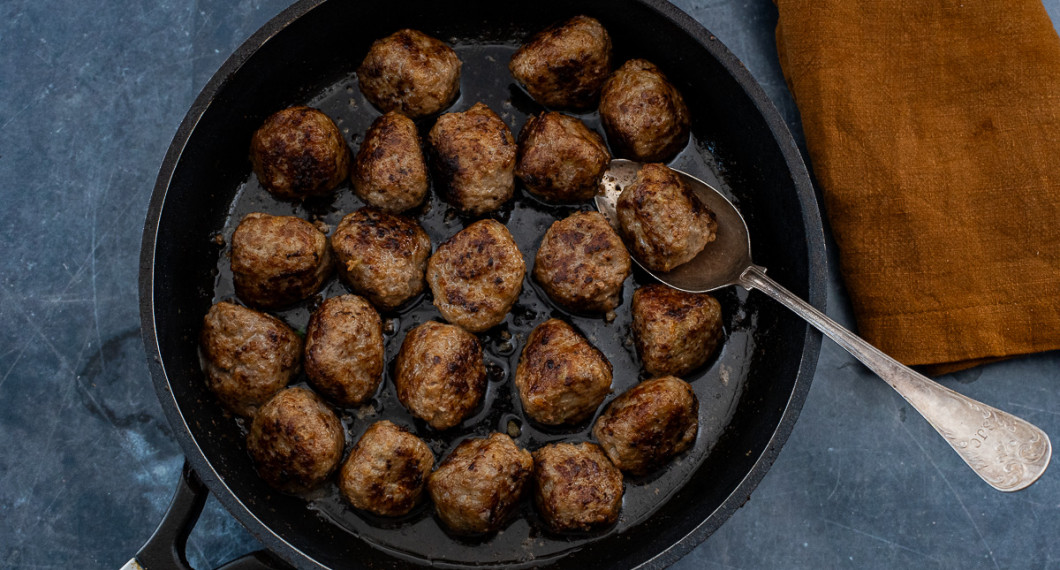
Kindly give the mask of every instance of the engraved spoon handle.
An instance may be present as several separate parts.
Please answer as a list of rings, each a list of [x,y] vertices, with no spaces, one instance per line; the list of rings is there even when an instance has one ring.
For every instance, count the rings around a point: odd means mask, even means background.
[[[1048,437],[1042,430],[1022,419],[969,398],[939,384],[903,365],[844,328],[808,303],[793,294],[765,275],[764,268],[752,265],[740,274],[738,283],[747,289],[757,289],[789,308],[846,350],[889,384],[930,423],[973,470],[992,487],[1001,491],[1017,491],[1030,485],[1044,473],[1051,456],[1051,445]]]

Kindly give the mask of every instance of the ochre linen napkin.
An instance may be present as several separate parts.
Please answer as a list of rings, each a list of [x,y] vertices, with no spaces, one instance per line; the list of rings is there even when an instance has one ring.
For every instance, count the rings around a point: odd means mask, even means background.
[[[776,35],[782,69],[800,111],[812,164],[838,246],[841,272],[851,298],[860,335],[904,364],[922,365],[929,374],[944,373],[1011,356],[1060,348],[1060,41],[1040,0],[776,0],[780,15]]]

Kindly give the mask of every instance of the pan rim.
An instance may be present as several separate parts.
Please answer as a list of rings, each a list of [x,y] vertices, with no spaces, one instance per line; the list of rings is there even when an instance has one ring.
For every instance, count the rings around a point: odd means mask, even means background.
[[[290,563],[303,568],[327,568],[289,542],[256,516],[227,484],[199,446],[173,393],[162,359],[155,316],[155,258],[160,220],[174,173],[200,120],[216,99],[231,76],[235,75],[250,58],[280,32],[329,0],[299,0],[271,19],[248,38],[228,57],[201,90],[180,124],[164,157],[148,208],[141,244],[139,284],[141,335],[147,355],[148,367],[164,412],[187,459],[206,485],[228,511],[270,551]],[[664,0],[635,0],[672,22],[715,58],[748,96],[763,119],[784,159],[801,207],[808,262],[808,302],[824,311],[826,306],[827,260],[822,220],[817,198],[801,153],[779,112],[746,67],[712,34],[690,16]],[[676,562],[716,530],[744,503],[772,465],[790,434],[805,402],[820,352],[821,335],[806,324],[807,333],[793,388],[780,419],[758,459],[726,499],[698,525],[668,547],[637,566],[641,568],[661,568]]]

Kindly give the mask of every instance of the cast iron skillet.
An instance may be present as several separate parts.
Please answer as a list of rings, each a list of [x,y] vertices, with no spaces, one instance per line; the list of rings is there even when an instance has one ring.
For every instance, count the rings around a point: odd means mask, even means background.
[[[518,132],[527,115],[540,110],[506,74],[507,56],[528,34],[581,12],[600,19],[612,35],[618,61],[640,56],[658,64],[685,95],[693,116],[693,141],[672,164],[714,184],[734,199],[748,221],[756,257],[782,284],[820,308],[824,306],[826,272],[821,220],[804,164],[778,113],[744,67],[707,31],[667,2],[596,0],[573,5],[569,0],[537,0],[531,6],[492,1],[395,3],[303,0],[269,22],[232,55],[203,90],[180,127],[164,161],[149,208],[142,247],[140,284],[142,331],[156,390],[189,462],[169,517],[137,558],[143,564],[184,565],[183,541],[209,489],[275,556],[300,568],[391,567],[409,561],[442,566],[658,567],[673,562],[703,540],[747,500],[783,445],[801,408],[816,365],[820,340],[804,323],[764,297],[734,289],[721,292],[728,338],[724,350],[691,380],[701,401],[701,432],[695,448],[659,474],[627,481],[623,518],[614,528],[566,538],[541,531],[529,503],[497,537],[468,541],[442,532],[426,506],[398,521],[372,520],[345,507],[332,486],[304,497],[285,496],[270,489],[256,475],[245,451],[243,426],[224,412],[205,386],[196,347],[202,317],[212,302],[232,296],[223,245],[244,213],[259,210],[318,218],[332,224],[360,204],[345,187],[334,198],[297,204],[274,201],[257,186],[246,157],[250,134],[271,112],[296,103],[311,103],[338,119],[354,149],[376,111],[361,99],[353,72],[373,40],[404,27],[417,28],[453,44],[464,61],[461,97],[451,110],[462,110],[483,99]],[[616,395],[641,379],[635,353],[628,344],[630,283],[615,322],[566,314],[551,306],[529,279],[515,309],[504,324],[482,337],[493,374],[485,407],[454,431],[438,435],[416,423],[394,401],[389,379],[370,407],[342,412],[350,445],[375,418],[389,417],[423,434],[440,459],[460,438],[518,426],[520,444],[532,449],[558,439],[586,440],[589,424],[562,432],[520,422],[509,380],[526,332],[549,316],[561,316],[579,327],[614,362]],[[516,205],[492,216],[508,224],[530,264],[547,222],[578,208],[544,206],[517,189]],[[454,215],[436,196],[417,213],[436,245],[470,221]],[[387,336],[387,356],[391,360],[407,328],[436,316],[427,299],[406,312],[389,315],[394,331]],[[316,299],[277,313],[296,328],[303,327]],[[274,557],[260,553],[231,567],[280,566]],[[344,293],[342,283],[332,281],[323,296]],[[634,274],[635,285],[650,281],[644,274]],[[596,126],[595,114],[581,117]]]

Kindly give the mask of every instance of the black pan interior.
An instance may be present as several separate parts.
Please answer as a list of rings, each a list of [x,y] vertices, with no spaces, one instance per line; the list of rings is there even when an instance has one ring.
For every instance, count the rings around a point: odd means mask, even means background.
[[[635,2],[590,2],[574,8],[563,2],[535,2],[533,11],[495,2],[402,4],[333,2],[298,4],[269,25],[230,59],[191,111],[164,165],[150,214],[158,216],[156,236],[149,218],[144,262],[154,265],[144,292],[147,350],[159,353],[162,369],[153,368],[163,403],[194,466],[223,503],[269,547],[293,563],[306,567],[390,566],[404,559],[450,566],[533,564],[627,566],[672,559],[702,539],[742,504],[783,443],[805,395],[819,343],[804,324],[767,299],[732,288],[718,293],[725,309],[728,338],[723,352],[692,380],[701,401],[701,433],[695,449],[659,475],[628,482],[622,520],[612,529],[587,536],[559,537],[540,531],[529,504],[503,532],[488,540],[468,541],[447,536],[424,508],[396,522],[374,520],[345,508],[332,485],[303,498],[274,493],[255,475],[246,454],[241,426],[224,412],[204,386],[195,347],[201,318],[212,301],[233,295],[223,247],[239,219],[249,211],[290,213],[331,223],[362,204],[344,187],[334,199],[297,204],[275,201],[257,186],[246,158],[249,135],[269,113],[291,104],[311,102],[339,121],[354,149],[377,111],[363,101],[352,73],[371,41],[402,27],[414,27],[454,44],[464,62],[461,97],[452,109],[461,111],[481,99],[503,116],[515,133],[538,106],[516,87],[506,72],[507,56],[530,32],[581,12],[599,18],[611,32],[618,60],[642,56],[659,64],[686,96],[693,115],[694,142],[672,163],[726,191],[748,219],[756,261],[794,292],[819,304],[823,295],[820,226],[807,182],[788,139],[775,140],[776,118],[771,125],[759,112],[764,96],[750,97],[726,68],[735,64],[724,48],[688,34],[689,21],[668,7]],[[519,443],[531,449],[557,439],[586,440],[589,424],[561,432],[523,423],[509,380],[527,331],[550,316],[562,316],[586,334],[614,362],[616,394],[638,382],[639,367],[629,341],[629,283],[615,322],[564,314],[551,305],[528,278],[518,305],[503,325],[482,336],[492,374],[486,407],[459,427],[439,435],[414,421],[395,401],[389,377],[372,405],[342,413],[352,443],[374,419],[385,417],[415,429],[441,457],[459,439],[517,425]],[[542,205],[517,188],[517,204],[493,216],[509,225],[530,267],[541,236],[550,221],[577,208]],[[418,213],[435,246],[467,224],[434,195]],[[428,299],[391,316],[386,355],[392,360],[408,327],[438,316]],[[304,328],[313,300],[278,314],[296,328]],[[342,283],[332,281],[323,297],[344,293]],[[585,122],[598,126],[594,113]]]

